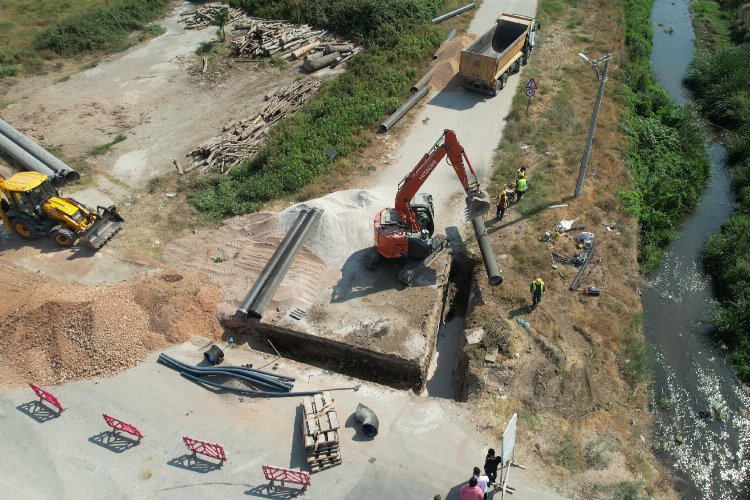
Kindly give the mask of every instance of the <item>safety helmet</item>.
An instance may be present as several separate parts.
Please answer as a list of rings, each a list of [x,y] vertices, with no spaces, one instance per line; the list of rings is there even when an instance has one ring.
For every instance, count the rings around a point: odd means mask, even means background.
[[[541,284],[542,283],[542,279],[539,277],[537,277],[535,281],[537,284]]]

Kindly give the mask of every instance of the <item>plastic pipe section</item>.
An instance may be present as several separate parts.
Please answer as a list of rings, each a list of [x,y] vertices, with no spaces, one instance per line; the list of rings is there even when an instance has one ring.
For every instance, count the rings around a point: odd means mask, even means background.
[[[500,285],[503,281],[492,247],[485,228],[483,215],[472,219],[472,223],[485,267],[490,286],[495,286]]]
[[[274,271],[279,261],[286,252],[295,236],[302,228],[307,212],[301,211],[298,215],[290,230],[286,234],[270,259],[257,278],[241,305],[237,310],[238,314],[245,317],[249,316],[249,311],[252,305],[255,301],[271,275]]]
[[[382,133],[386,132],[396,123],[418,102],[428,93],[428,87],[422,87],[414,94],[397,110],[382,123],[379,128],[378,131]]]
[[[51,170],[55,172],[54,176],[60,178],[59,183],[66,182],[73,182],[80,179],[79,173],[74,170],[23,134],[1,119],[0,120],[0,133],[8,138]]]
[[[281,258],[276,268],[258,296],[251,308],[248,312],[254,317],[261,318],[263,313],[282,281],[307,238],[312,228],[315,226],[321,215],[322,211],[316,208],[312,208],[307,212],[301,229],[295,236],[288,250]]]
[[[5,135],[0,134],[0,148],[25,168],[36,171],[49,177],[54,184],[59,184],[60,180],[54,171],[50,169],[36,158],[22,148]]]
[[[462,13],[472,9],[475,7],[475,3],[472,2],[464,6],[442,15],[432,20],[432,24],[437,24],[442,22],[448,19],[456,16]]]
[[[378,433],[379,421],[375,413],[368,407],[360,403],[357,408],[354,416],[355,420],[361,423],[361,428],[364,435],[371,438],[375,437]]]

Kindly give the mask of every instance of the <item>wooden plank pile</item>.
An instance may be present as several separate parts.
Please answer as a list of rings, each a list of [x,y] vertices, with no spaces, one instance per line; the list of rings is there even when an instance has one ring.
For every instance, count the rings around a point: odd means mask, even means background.
[[[321,85],[321,81],[317,79],[307,78],[278,89],[266,96],[267,103],[260,113],[242,120],[232,122],[223,127],[223,134],[210,139],[186,155],[193,158],[194,166],[186,171],[203,166],[201,172],[213,167],[218,167],[221,174],[226,174],[235,166],[241,163],[248,158],[256,154],[267,138],[269,127],[283,118],[292,114],[303,104],[312,97]]]
[[[307,451],[307,461],[312,473],[318,472],[333,467],[342,463],[338,434],[339,423],[333,399],[330,392],[325,392],[312,396],[308,396],[303,399],[303,414],[302,431],[305,447]]]
[[[229,20],[226,25],[234,23],[239,19],[244,18],[245,14],[242,10],[219,3],[207,3],[194,10],[187,11],[180,14],[180,18],[179,22],[184,22],[186,29],[202,29],[210,26],[221,8],[227,8],[229,12]]]

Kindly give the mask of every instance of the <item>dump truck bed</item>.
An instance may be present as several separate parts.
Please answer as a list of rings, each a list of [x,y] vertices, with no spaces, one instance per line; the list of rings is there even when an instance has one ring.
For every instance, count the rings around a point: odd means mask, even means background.
[[[460,72],[464,80],[464,85],[475,90],[486,92],[492,92],[495,88],[495,82],[508,67],[521,57],[529,31],[533,29],[535,20],[531,17],[504,14],[498,18],[494,26],[462,51],[460,66]]]

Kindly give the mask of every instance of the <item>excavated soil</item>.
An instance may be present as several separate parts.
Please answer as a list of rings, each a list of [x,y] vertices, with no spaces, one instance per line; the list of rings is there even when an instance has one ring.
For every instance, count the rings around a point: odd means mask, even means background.
[[[222,331],[215,317],[216,306],[222,296],[216,287],[206,284],[205,277],[195,274],[169,273],[140,280],[125,281],[116,285],[94,286],[63,284],[31,273],[13,265],[0,261],[0,267],[6,280],[14,284],[6,287],[7,292],[0,306],[4,348],[0,354],[0,386],[15,387],[30,381],[43,385],[53,385],[85,378],[114,375],[141,362],[150,352],[174,343],[180,343],[195,335],[218,339]]]

